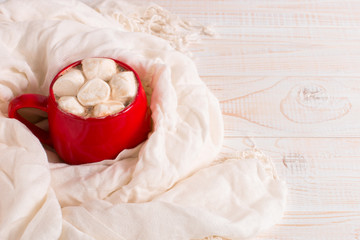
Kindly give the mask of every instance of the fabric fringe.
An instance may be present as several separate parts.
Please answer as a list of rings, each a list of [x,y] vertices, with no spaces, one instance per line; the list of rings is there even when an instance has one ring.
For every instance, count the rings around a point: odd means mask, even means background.
[[[143,11],[133,12],[117,11],[112,13],[112,17],[118,22],[127,30],[131,32],[141,32],[148,33],[166,40],[177,50],[191,56],[192,55],[188,48],[190,44],[199,42],[203,36],[214,37],[216,33],[212,26],[205,26],[194,21],[185,20],[161,7],[155,4],[151,4]]]

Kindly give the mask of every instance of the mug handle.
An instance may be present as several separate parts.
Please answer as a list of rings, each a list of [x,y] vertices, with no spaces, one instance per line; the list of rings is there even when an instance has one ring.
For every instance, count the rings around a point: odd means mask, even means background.
[[[8,109],[8,115],[10,118],[14,118],[18,120],[27,126],[31,131],[42,143],[52,146],[52,142],[49,131],[45,131],[34,124],[30,122],[21,116],[17,111],[22,108],[34,108],[39,109],[45,112],[47,112],[48,97],[43,95],[35,94],[24,94],[17,97],[10,102]]]

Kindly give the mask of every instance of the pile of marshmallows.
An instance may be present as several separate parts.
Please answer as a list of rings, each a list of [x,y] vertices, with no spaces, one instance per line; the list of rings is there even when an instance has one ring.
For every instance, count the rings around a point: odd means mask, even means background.
[[[89,58],[81,61],[81,65],[71,68],[54,82],[53,89],[58,106],[64,111],[85,118],[92,117],[96,118],[108,116],[119,112],[132,102],[137,93],[138,85],[135,75],[132,71],[127,71],[122,68],[113,60],[104,58]]]

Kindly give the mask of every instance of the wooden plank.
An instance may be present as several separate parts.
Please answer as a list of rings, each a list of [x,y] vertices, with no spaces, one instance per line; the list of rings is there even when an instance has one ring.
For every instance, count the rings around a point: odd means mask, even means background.
[[[292,138],[288,137],[278,138],[263,138],[259,137],[253,138],[250,137],[246,138],[225,138],[224,147],[223,152],[231,152],[254,148],[258,149],[271,157],[279,174],[280,178],[284,179],[287,183],[289,193],[288,204],[288,209],[292,211],[360,211],[360,138]]]
[[[333,137],[355,137],[360,136],[360,103],[359,99],[360,91],[357,78],[351,77],[303,77],[297,76],[275,77],[244,77],[236,76],[232,77],[203,77],[205,81],[213,91],[220,101],[225,121],[226,136],[256,136],[260,137],[273,136],[322,137],[326,136]]]
[[[358,63],[360,60],[360,49],[359,45],[354,46],[352,42],[343,41],[346,46],[339,46],[336,42],[332,43],[326,42],[327,46],[305,45],[288,44],[292,40],[288,38],[287,42],[274,44],[271,42],[258,46],[254,43],[250,44],[234,43],[228,43],[226,47],[220,49],[216,46],[217,42],[207,45],[207,49],[201,54],[201,61],[197,61],[199,72],[201,76],[232,76],[236,75],[241,76],[324,76],[348,76],[359,77]]]
[[[224,144],[223,152],[231,152],[254,148],[258,149],[271,157],[281,179],[286,181],[288,188],[288,196],[286,209],[283,219],[274,227],[260,234],[256,239],[287,239],[317,239],[338,239],[347,240],[358,239],[360,232],[360,148],[360,138],[298,138],[286,137],[274,138],[270,137],[266,138],[257,137],[237,138],[226,137]]]
[[[309,0],[305,1],[289,0],[276,1],[258,0],[225,0],[211,0],[213,1],[203,0],[195,1],[191,0],[173,1],[163,0],[145,0],[141,2],[153,2],[157,3],[173,12],[174,12],[188,16],[194,15],[198,17],[205,16],[221,16],[225,18],[236,16],[246,20],[252,25],[257,22],[249,21],[249,20],[263,16],[263,22],[267,22],[271,20],[279,24],[295,24],[289,20],[293,18],[304,18],[303,23],[314,25],[316,23],[320,24],[322,22],[330,24],[346,22],[350,22],[359,18],[355,8],[360,8],[359,2],[355,0],[341,1],[329,1]],[[290,15],[282,21],[277,21],[277,12],[287,13]],[[322,16],[326,17],[326,21],[313,21],[318,16]],[[298,23],[302,23],[300,20]],[[243,13],[245,17],[242,16]]]
[[[297,212],[289,211],[284,214],[283,221],[285,223],[280,223],[269,230],[262,233],[253,239],[262,240],[304,240],[302,239],[311,240],[355,240],[360,238],[360,212],[347,212],[335,211],[313,212]]]

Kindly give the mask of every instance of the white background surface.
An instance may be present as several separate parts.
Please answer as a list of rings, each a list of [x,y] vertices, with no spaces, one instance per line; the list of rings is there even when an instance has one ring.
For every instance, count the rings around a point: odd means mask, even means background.
[[[282,221],[268,231],[261,234],[257,239],[312,239],[341,240],[360,239],[360,66],[360,1],[332,1],[310,0],[306,1],[284,0],[275,1],[201,0],[197,1],[177,0],[154,0],[160,5],[186,19],[193,19],[204,24],[214,24],[219,36],[215,39],[206,39],[201,43],[192,46],[199,72],[202,78],[220,100],[225,122],[225,145],[222,152],[231,152],[255,147],[272,157],[281,178],[287,181],[289,191],[287,208]]]

